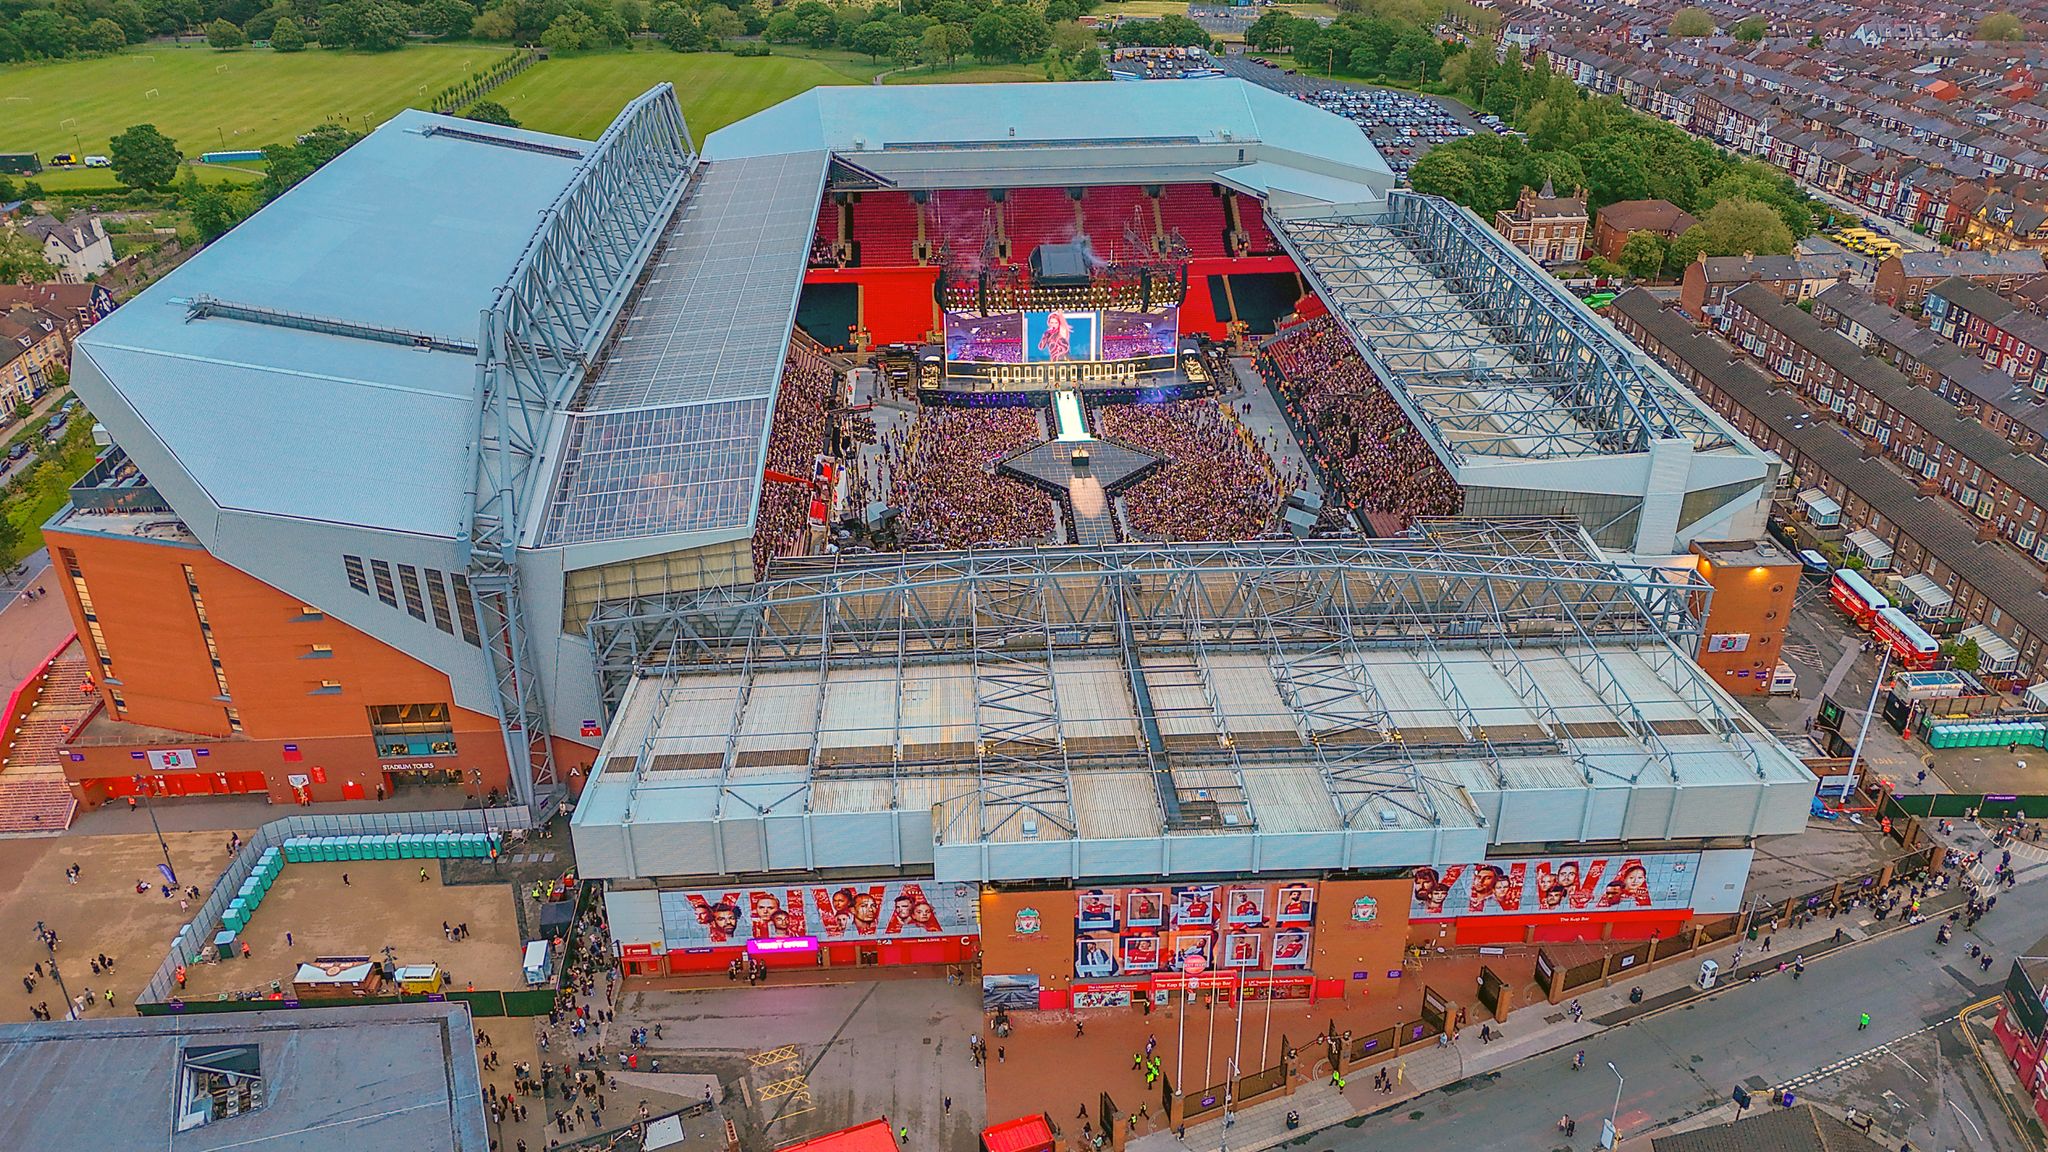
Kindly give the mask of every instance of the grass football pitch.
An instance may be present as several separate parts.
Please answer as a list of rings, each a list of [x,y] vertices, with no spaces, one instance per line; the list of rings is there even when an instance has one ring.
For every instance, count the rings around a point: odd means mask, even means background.
[[[260,48],[231,52],[154,44],[109,57],[0,67],[0,151],[33,151],[46,162],[56,153],[107,154],[109,138],[135,124],[152,123],[175,140],[189,158],[206,151],[252,149],[289,141],[320,122],[345,119],[349,126],[366,131],[407,106],[422,106],[440,89],[486,66],[507,49],[480,45],[418,45],[383,55],[314,50],[286,55]],[[104,172],[46,173],[45,186],[60,187],[65,176],[87,178],[94,184],[112,184],[111,175]]]

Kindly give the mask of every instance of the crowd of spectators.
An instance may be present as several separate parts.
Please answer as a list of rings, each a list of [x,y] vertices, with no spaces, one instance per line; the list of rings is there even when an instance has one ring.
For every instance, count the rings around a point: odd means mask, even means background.
[[[1257,364],[1282,404],[1283,410],[1336,502],[1376,524],[1403,526],[1416,517],[1458,514],[1463,496],[1453,477],[1331,317],[1326,316],[1287,332],[1264,347]]]
[[[1053,502],[1048,495],[994,470],[999,460],[1044,439],[1035,409],[1017,408],[926,409],[908,429],[893,430],[883,435],[878,472],[880,490],[889,491],[889,503],[903,510],[897,524],[897,538],[906,548],[924,545],[957,548],[989,544],[1009,545],[1051,539],[1054,529]]]
[[[1272,460],[1231,409],[1206,398],[1153,404],[1106,405],[1091,412],[1095,434],[1164,457],[1164,465],[1122,493],[1127,523],[1140,536],[1161,541],[1240,540],[1262,538],[1276,528],[1280,504],[1289,489],[1277,472]]]
[[[832,365],[814,344],[800,334],[793,338],[772,417],[767,462],[768,469],[807,481],[813,476],[817,455],[824,450],[828,411],[836,375]],[[812,491],[808,484],[764,481],[753,545],[753,562],[757,576],[764,573],[769,559],[795,553],[804,534]]]

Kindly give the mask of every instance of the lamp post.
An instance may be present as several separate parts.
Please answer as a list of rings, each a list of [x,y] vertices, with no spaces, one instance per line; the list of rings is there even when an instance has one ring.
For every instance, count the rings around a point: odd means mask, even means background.
[[[1850,763],[1846,769],[1841,796],[1842,803],[1847,803],[1854,788],[1861,755],[1872,717],[1877,709],[1877,700],[1882,688],[1892,652],[1890,645],[1886,644],[1882,650],[1881,661],[1859,730],[1859,734],[1853,750]]]
[[[1607,1062],[1607,1065],[1617,1078],[1617,1087],[1614,1102],[1601,1140],[1600,1147],[1613,1150],[1618,1140],[1618,1109],[1625,1079],[1612,1062]]]
[[[144,804],[161,850],[164,862],[163,866],[166,882],[174,886],[178,883],[168,850],[168,846],[154,813],[153,800],[154,790],[153,783],[146,775],[138,774],[132,780],[144,797]]]

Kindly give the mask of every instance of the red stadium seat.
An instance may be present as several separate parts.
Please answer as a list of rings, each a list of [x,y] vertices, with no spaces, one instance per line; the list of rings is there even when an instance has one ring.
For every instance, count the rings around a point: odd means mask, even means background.
[[[864,191],[852,208],[852,235],[856,248],[856,264],[865,267],[915,266],[919,208],[907,192],[896,190]]]
[[[1227,245],[1228,224],[1222,199],[1213,185],[1170,185],[1163,190],[1162,205],[1165,226],[1170,233],[1177,232],[1187,245],[1190,255],[1197,258],[1216,258],[1230,255]]]

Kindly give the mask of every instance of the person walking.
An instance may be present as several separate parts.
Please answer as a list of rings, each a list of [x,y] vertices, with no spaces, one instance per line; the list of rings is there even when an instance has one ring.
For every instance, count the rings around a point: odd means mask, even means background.
[[[1871,1017],[1868,1012],[1864,1012],[1859,1015],[1858,1032],[1867,1029],[1871,1021]]]
[[[341,877],[344,887],[352,886],[348,872],[344,872]]]

